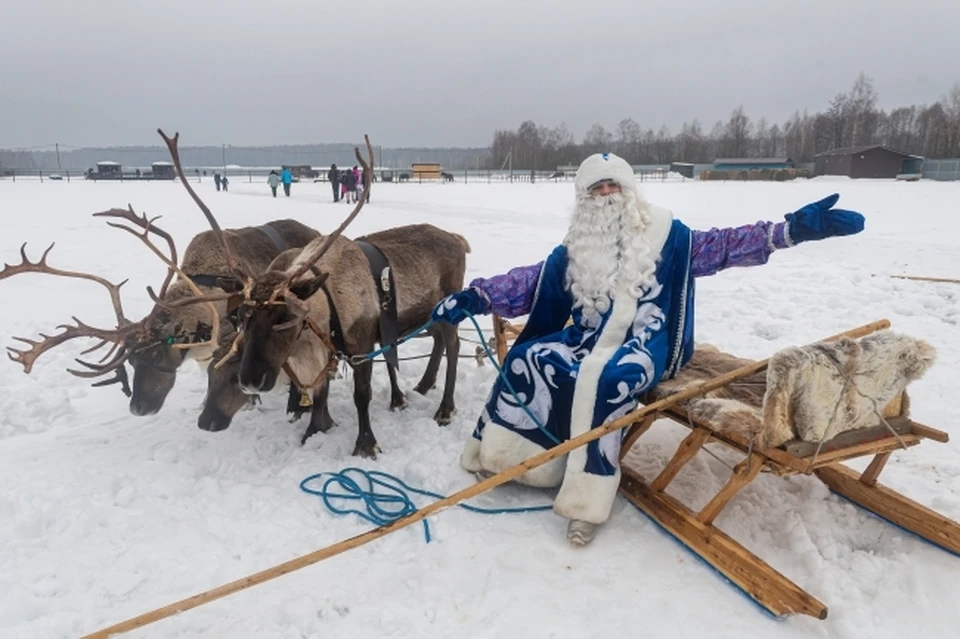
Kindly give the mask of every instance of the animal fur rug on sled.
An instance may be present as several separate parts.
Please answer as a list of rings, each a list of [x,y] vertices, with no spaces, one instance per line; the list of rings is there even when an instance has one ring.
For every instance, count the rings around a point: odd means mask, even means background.
[[[772,448],[794,439],[812,442],[830,439],[843,432],[879,425],[878,413],[913,381],[921,378],[934,362],[936,350],[923,340],[885,330],[857,339],[843,338],[836,341],[783,349],[771,357],[767,370],[683,403],[683,407],[693,418],[709,423],[719,430],[738,434],[753,441],[758,448]],[[654,399],[659,399],[752,362],[722,352],[710,345],[698,345],[693,356],[677,377],[660,383],[650,392]],[[903,415],[907,414],[909,403],[904,392]]]

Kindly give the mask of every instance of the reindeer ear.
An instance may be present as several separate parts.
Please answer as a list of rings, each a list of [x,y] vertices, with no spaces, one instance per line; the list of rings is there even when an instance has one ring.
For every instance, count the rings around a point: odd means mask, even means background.
[[[309,280],[300,281],[290,286],[290,292],[300,300],[306,300],[316,293],[324,283],[328,277],[329,273],[324,273]]]

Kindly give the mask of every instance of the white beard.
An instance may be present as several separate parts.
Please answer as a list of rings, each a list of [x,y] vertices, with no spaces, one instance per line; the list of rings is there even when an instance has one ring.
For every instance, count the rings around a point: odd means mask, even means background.
[[[566,285],[574,297],[574,308],[582,307],[585,316],[607,313],[618,291],[636,300],[655,283],[656,264],[650,256],[650,248],[645,239],[645,232],[651,222],[646,202],[629,189],[619,193],[603,196],[579,195],[570,227],[563,243],[567,247],[569,261],[566,274]]]

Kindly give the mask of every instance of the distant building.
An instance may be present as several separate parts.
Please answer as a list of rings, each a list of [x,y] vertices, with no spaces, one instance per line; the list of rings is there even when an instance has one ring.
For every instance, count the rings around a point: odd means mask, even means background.
[[[175,177],[175,167],[171,162],[160,161],[152,163],[152,179],[166,179],[173,180]]]
[[[412,179],[435,179],[439,180],[441,177],[441,165],[438,163],[412,163],[411,167]]]
[[[713,166],[713,170],[718,171],[747,171],[755,169],[769,169],[774,170],[795,168],[795,162],[789,157],[781,158],[719,158],[714,161]]]
[[[903,174],[921,174],[923,158],[895,150],[882,145],[840,148],[818,154],[814,158],[814,175],[837,175],[855,178],[894,178]]]
[[[96,173],[97,179],[120,179],[122,176],[122,168],[119,163],[112,161],[101,161],[96,164],[97,169]]]
[[[689,178],[693,178],[694,176],[695,165],[693,163],[677,162],[671,162],[669,170],[672,172],[678,173],[683,176]]]

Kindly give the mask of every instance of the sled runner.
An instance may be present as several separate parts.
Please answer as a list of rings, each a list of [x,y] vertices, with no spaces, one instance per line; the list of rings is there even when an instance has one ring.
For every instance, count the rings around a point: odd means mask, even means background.
[[[775,354],[761,372],[644,418],[626,429],[621,450],[621,494],[773,615],[805,614],[825,620],[828,607],[715,526],[714,521],[737,494],[763,471],[783,476],[794,474],[814,475],[837,494],[953,553],[960,554],[960,525],[878,483],[878,477],[894,451],[919,444],[924,439],[947,443],[949,434],[910,419],[906,384],[920,376],[933,361],[932,348],[924,342],[883,330],[891,325],[885,319],[804,347],[784,349]],[[718,442],[743,456],[724,486],[698,511],[665,492],[668,486],[708,441]],[[639,399],[646,405],[720,376],[751,362],[699,344],[692,358],[674,379],[663,381]],[[661,417],[675,421],[691,430],[656,477],[644,477],[631,462],[630,450]],[[493,323],[498,359],[503,363],[509,342],[523,328],[494,315]],[[869,455],[874,457],[861,474],[840,462]]]

